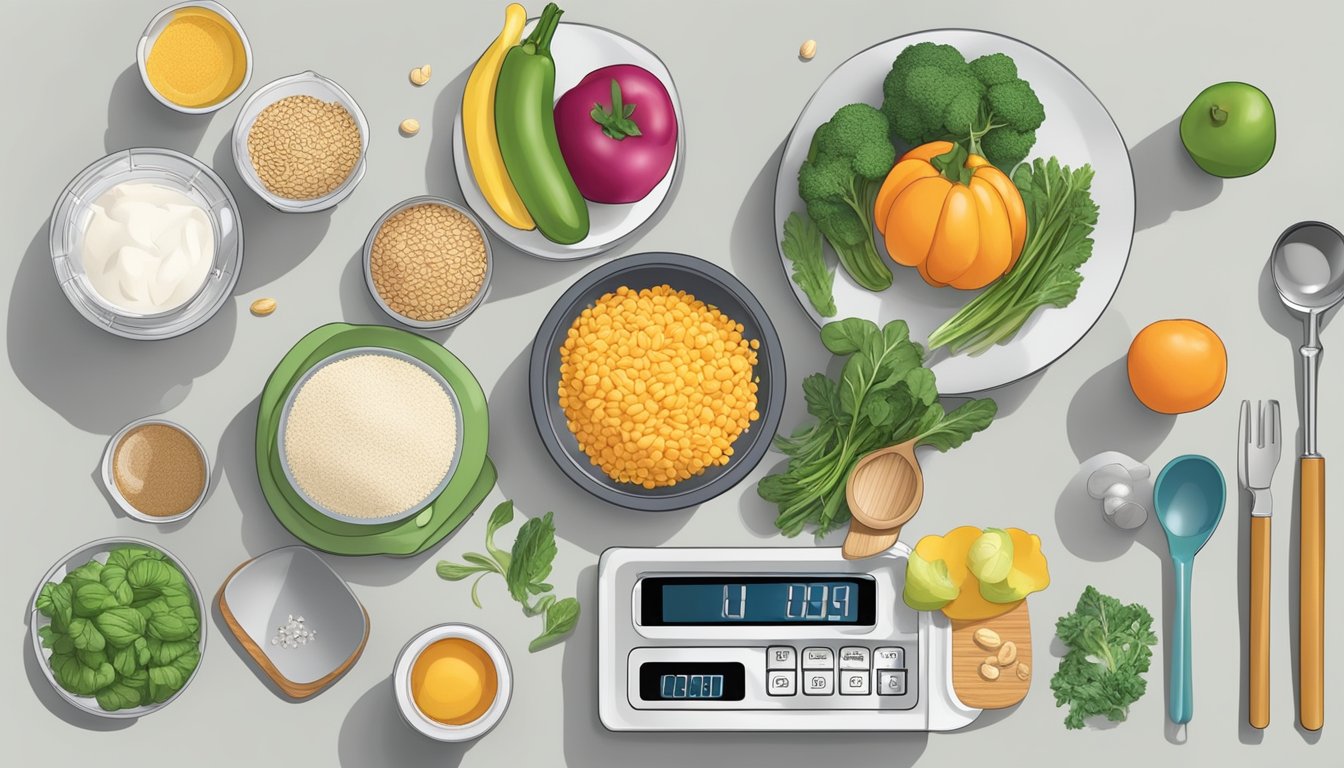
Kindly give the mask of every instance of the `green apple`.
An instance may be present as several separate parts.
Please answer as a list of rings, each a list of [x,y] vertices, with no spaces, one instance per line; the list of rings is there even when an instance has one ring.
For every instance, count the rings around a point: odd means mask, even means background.
[[[916,610],[939,610],[958,597],[961,588],[951,580],[946,562],[942,559],[931,562],[927,561],[912,551],[908,558],[903,598],[907,605]]]
[[[1276,126],[1274,110],[1268,97],[1256,87],[1242,82],[1223,82],[1204,89],[1187,108],[1180,122],[1180,135],[1185,148],[1198,166],[1211,175],[1226,178],[1246,176],[1255,173],[1266,165],[1274,151],[1276,140]]]

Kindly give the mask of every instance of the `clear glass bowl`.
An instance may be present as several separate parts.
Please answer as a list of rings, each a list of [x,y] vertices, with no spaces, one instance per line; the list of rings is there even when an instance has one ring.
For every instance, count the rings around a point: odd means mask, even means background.
[[[395,205],[381,216],[370,231],[364,244],[362,256],[366,285],[371,295],[380,308],[396,321],[409,327],[425,330],[442,329],[452,327],[464,321],[485,299],[491,282],[493,262],[490,241],[479,218],[467,208],[440,197],[425,195],[410,198]],[[373,279],[371,261],[374,243],[379,232],[391,217],[402,211],[421,204],[437,205],[450,208],[464,215],[481,234],[485,252],[485,272],[481,287],[471,302],[455,313],[441,320],[421,321],[400,314],[390,307],[378,290]]]
[[[243,254],[243,236],[235,199],[222,180],[206,165],[187,155],[165,148],[134,148],[107,155],[84,169],[69,183],[58,198],[51,217],[49,238],[53,269],[63,292],[78,312],[95,325],[120,337],[148,340],[164,339],[182,335],[209,320],[230,298],[240,272]],[[215,262],[201,287],[187,303],[168,311],[150,314],[137,313],[111,303],[96,292],[85,273],[80,252],[84,234],[92,218],[91,204],[112,186],[130,181],[151,182],[181,190],[204,208],[211,223],[215,240]]]
[[[299,213],[320,211],[334,206],[351,194],[365,173],[369,139],[369,126],[362,111],[351,95],[333,81],[312,71],[304,72],[278,79],[259,88],[242,106],[232,132],[232,149],[237,171],[247,186],[272,207],[283,212]],[[285,98],[300,95],[310,96],[326,102],[338,102],[352,115],[359,129],[361,140],[360,157],[347,179],[339,186],[327,194],[310,200],[296,200],[282,197],[273,193],[263,184],[253,168],[247,141],[249,133],[258,116],[266,107]]]
[[[238,20],[228,9],[218,3],[207,0],[194,0],[173,5],[162,10],[151,19],[137,45],[137,65],[143,82],[147,90],[155,99],[169,108],[185,114],[205,114],[217,111],[233,101],[246,90],[251,78],[253,69],[253,55],[250,42]],[[229,23],[240,38],[246,60],[244,77],[236,89],[215,103],[200,107],[188,107],[175,103],[161,94],[150,81],[146,67],[149,52],[166,26],[176,12],[187,8],[202,8],[216,13]]]

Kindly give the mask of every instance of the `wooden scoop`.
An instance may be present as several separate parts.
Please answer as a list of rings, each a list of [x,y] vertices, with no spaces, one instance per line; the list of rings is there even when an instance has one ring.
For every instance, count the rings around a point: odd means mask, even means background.
[[[852,518],[849,531],[842,548],[845,559],[861,559],[881,554],[896,543],[902,526],[912,518],[921,506],[924,488],[922,472],[914,452],[915,441],[911,440],[872,452],[861,458],[851,472],[847,482],[846,495]]]

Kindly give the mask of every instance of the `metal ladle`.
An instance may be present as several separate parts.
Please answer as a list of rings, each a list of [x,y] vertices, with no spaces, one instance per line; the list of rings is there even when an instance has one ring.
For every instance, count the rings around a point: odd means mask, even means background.
[[[1274,246],[1271,258],[1272,279],[1284,305],[1304,320],[1305,339],[1299,350],[1303,369],[1302,400],[1303,449],[1300,459],[1300,499],[1299,718],[1304,729],[1319,730],[1323,724],[1324,674],[1324,546],[1325,460],[1317,451],[1317,398],[1319,357],[1322,351],[1319,335],[1321,315],[1344,300],[1344,236],[1335,227],[1319,222],[1309,221],[1296,224],[1284,231]]]

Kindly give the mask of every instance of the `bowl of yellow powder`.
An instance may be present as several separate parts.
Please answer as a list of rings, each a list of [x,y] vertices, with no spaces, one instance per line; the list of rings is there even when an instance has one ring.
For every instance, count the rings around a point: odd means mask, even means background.
[[[365,174],[369,128],[364,114],[351,95],[334,81],[310,70],[273,81],[256,90],[243,105],[234,124],[231,141],[235,165],[243,182],[272,207],[283,212],[303,213],[330,209],[348,196]]]
[[[760,301],[736,278],[715,264],[680,253],[644,253],[616,259],[591,271],[567,290],[547,315],[533,343],[529,364],[529,390],[534,419],[543,442],[561,471],[581,487],[604,501],[635,510],[661,511],[693,507],[720,494],[742,481],[766,454],[779,424],[784,397],[784,355],[778,336]]]
[[[492,272],[491,250],[480,221],[470,211],[445,199],[431,196],[418,196],[399,203],[385,213],[372,228],[364,245],[363,258],[366,283],[375,302],[392,317],[403,324],[417,329],[442,329],[461,323],[484,300]]]
[[[296,382],[286,398],[277,433],[278,456],[288,483],[310,507],[333,519],[356,524],[377,525],[405,520],[423,510],[446,488],[457,466],[463,429],[460,407],[451,386],[435,369],[413,356],[390,349],[369,347],[339,351],[315,365]]]
[[[142,79],[150,94],[167,107],[186,114],[202,114],[216,111],[234,100],[247,87],[253,67],[250,43],[236,17],[220,3],[201,0],[173,5],[159,12],[150,22],[137,44],[137,62]]]

